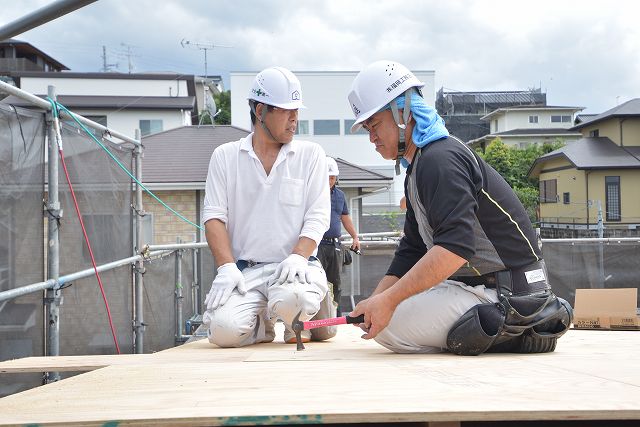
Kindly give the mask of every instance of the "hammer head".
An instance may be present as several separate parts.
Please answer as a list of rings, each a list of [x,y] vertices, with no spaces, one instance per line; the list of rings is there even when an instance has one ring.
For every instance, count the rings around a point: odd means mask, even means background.
[[[301,322],[299,318],[301,314],[301,310],[293,319],[291,327],[294,332],[296,337],[297,351],[300,351],[305,349],[305,348],[302,341],[301,335],[301,331],[304,330],[304,325],[302,321]]]

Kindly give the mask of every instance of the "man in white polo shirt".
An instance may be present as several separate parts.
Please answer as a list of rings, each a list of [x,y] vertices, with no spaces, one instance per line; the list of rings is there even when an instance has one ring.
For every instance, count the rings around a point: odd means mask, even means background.
[[[317,144],[293,139],[297,124],[298,109],[303,108],[300,83],[294,74],[280,66],[263,70],[257,75],[248,96],[254,132],[241,140],[219,146],[212,155],[208,172],[203,213],[207,242],[219,268],[205,301],[207,309],[202,319],[208,328],[209,341],[221,347],[238,347],[274,340],[273,324],[278,317],[288,326],[301,310],[300,320],[308,320],[317,313],[328,289],[324,271],[315,257],[318,244],[329,225],[330,203],[326,157],[322,148]],[[295,342],[295,337],[290,329],[284,333],[286,342]],[[303,341],[310,341],[309,331],[304,332]]]

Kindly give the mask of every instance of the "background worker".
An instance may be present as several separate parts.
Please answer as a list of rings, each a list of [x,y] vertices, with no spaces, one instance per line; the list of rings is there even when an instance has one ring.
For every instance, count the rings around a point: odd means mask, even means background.
[[[330,227],[325,233],[318,247],[318,257],[325,270],[328,282],[333,285],[333,297],[337,307],[337,316],[340,316],[341,279],[340,274],[343,259],[340,246],[341,225],[343,225],[345,229],[351,236],[353,240],[351,248],[355,250],[360,250],[360,244],[356,230],[350,217],[344,192],[336,187],[339,174],[339,170],[336,160],[331,157],[327,157],[327,161],[331,202],[331,214]]]
[[[554,351],[557,339],[569,328],[573,311],[568,303],[555,296],[548,283],[546,269],[534,230],[526,212],[513,191],[502,177],[460,140],[450,136],[442,120],[432,107],[426,105],[419,91],[423,84],[404,65],[391,61],[377,61],[361,71],[355,79],[348,99],[356,118],[352,132],[363,126],[369,133],[371,142],[382,157],[407,167],[405,190],[407,208],[404,233],[389,269],[371,296],[357,305],[351,315],[364,314],[363,328],[368,332],[365,336],[398,353],[425,353],[449,350],[457,354],[472,355],[493,351],[529,353]]]
[[[326,277],[321,265],[315,257],[317,245],[329,225],[330,198],[326,183],[328,179],[325,153],[318,144],[293,139],[297,124],[298,109],[303,108],[301,87],[296,75],[281,67],[272,67],[257,73],[248,97],[254,132],[241,140],[219,146],[212,154],[207,178],[203,214],[207,241],[218,267],[217,274],[205,299],[207,309],[203,317],[210,342],[222,347],[237,347],[274,340],[274,322],[278,317],[288,326],[301,310],[300,320],[308,320],[316,314],[327,293]],[[292,331],[285,331],[285,341],[296,341]],[[306,330],[303,340],[308,341],[311,334]]]

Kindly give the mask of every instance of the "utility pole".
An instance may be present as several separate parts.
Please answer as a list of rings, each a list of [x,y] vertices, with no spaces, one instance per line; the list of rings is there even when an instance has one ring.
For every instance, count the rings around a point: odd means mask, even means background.
[[[232,48],[232,46],[215,45],[210,43],[202,43],[192,42],[183,38],[180,43],[183,48],[189,47],[193,47],[204,51],[204,73],[203,77],[208,77],[207,58],[207,51],[216,48]]]
[[[103,54],[102,52],[103,65],[102,72],[107,72],[111,71],[111,67],[117,67],[118,65],[117,63],[113,64],[108,64],[107,62],[107,58],[106,47],[104,44],[102,47]]]
[[[126,52],[120,53],[121,57],[127,59],[128,67],[128,73],[131,74],[133,70],[132,56],[133,57],[137,57],[141,56],[139,54],[135,54],[132,52],[132,48],[136,48],[137,46],[130,45],[122,42],[119,44],[126,49]]]
[[[207,51],[216,48],[232,48],[232,46],[215,45],[210,43],[200,43],[194,42],[184,39],[182,39],[180,43],[183,48],[190,47],[196,48],[204,51],[204,64],[203,87],[203,103],[202,114],[199,113],[199,125],[201,125],[203,121],[205,115],[209,116],[213,125],[214,123],[214,118],[217,113],[212,113],[207,105],[207,82],[208,74]]]

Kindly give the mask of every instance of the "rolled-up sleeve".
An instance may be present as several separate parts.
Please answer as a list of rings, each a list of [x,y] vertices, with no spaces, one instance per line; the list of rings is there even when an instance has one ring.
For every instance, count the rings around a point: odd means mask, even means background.
[[[330,212],[331,206],[326,155],[324,151],[320,146],[316,144],[313,151],[313,156],[310,162],[310,172],[307,184],[307,199],[303,226],[299,237],[306,237],[313,240],[318,244],[329,227],[330,223]]]
[[[218,219],[226,224],[228,219],[228,208],[226,164],[224,160],[224,155],[222,145],[213,152],[209,165],[205,188],[205,194],[202,218],[202,225],[212,219]]]

